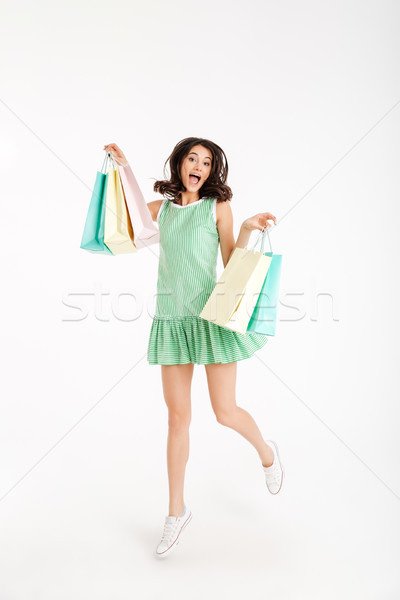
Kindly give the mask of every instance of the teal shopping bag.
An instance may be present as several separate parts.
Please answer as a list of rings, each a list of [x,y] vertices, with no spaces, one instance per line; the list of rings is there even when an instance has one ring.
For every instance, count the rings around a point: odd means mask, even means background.
[[[263,252],[265,236],[265,232],[267,233],[270,246],[272,252],[265,252],[264,254],[272,257],[270,265],[255,307],[247,327],[246,333],[250,332],[273,336],[275,335],[277,316],[282,259],[282,255],[273,254],[271,244],[267,228],[262,231],[262,239],[260,251]]]
[[[104,231],[105,215],[106,199],[107,179],[108,177],[107,170],[110,153],[106,153],[101,171],[97,172],[95,183],[87,215],[81,242],[80,248],[87,250],[87,251],[99,254],[113,254],[104,243]]]

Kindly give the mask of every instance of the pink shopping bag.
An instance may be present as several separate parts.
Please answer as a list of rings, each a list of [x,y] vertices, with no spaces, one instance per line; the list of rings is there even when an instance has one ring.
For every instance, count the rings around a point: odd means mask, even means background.
[[[141,191],[131,168],[129,164],[124,166],[118,165],[121,180],[127,207],[133,228],[134,242],[137,249],[143,248],[149,245],[160,242],[160,235],[159,230],[153,221],[145,199]]]

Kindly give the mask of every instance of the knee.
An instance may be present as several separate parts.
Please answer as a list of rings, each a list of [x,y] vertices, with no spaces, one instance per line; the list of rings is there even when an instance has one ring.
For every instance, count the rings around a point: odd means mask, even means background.
[[[218,423],[227,427],[230,427],[232,424],[234,416],[234,410],[231,410],[227,411],[219,411],[215,412],[216,419]]]
[[[169,431],[173,433],[180,433],[189,429],[190,424],[191,420],[191,414],[183,414],[175,412],[170,412],[168,418],[168,423]]]

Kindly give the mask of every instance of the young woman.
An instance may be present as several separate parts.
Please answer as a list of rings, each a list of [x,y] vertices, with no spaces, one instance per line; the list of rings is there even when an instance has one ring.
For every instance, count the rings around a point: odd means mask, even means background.
[[[184,477],[189,454],[189,427],[191,419],[191,383],[195,364],[204,364],[212,407],[218,422],[235,430],[248,440],[259,454],[269,492],[277,494],[282,486],[283,471],[275,442],[266,443],[256,423],[250,414],[236,404],[235,392],[237,369],[237,361],[250,357],[267,342],[268,336],[259,334],[241,334],[219,326],[198,316],[217,283],[216,266],[219,245],[225,268],[235,247],[245,248],[253,231],[271,227],[270,220],[276,225],[276,217],[269,212],[262,212],[248,218],[242,223],[236,244],[233,233],[233,219],[230,201],[233,193],[227,183],[228,165],[225,153],[218,145],[207,139],[190,137],[179,141],[163,167],[169,162],[170,178],[154,183],[154,191],[161,193],[164,198],[147,203],[153,220],[159,224],[160,240],[156,309],[149,336],[147,354],[148,364],[160,364],[164,398],[168,409],[167,463],[169,484],[169,513],[165,519],[163,534],[155,552],[157,556],[166,557],[177,547],[183,528],[191,521],[192,513],[184,502]],[[110,152],[121,166],[129,163],[117,144],[107,144],[103,149]]]

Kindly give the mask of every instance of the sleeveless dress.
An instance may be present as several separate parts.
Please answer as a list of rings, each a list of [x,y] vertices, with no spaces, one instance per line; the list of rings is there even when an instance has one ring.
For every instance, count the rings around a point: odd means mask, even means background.
[[[159,257],[156,306],[148,340],[147,357],[149,364],[161,364],[168,365],[193,363],[200,364],[227,363],[248,358],[266,344],[269,336],[255,333],[243,334],[227,329],[198,316],[212,292],[217,282],[216,268],[219,244],[219,236],[216,224],[216,199],[204,198],[190,204],[181,206],[164,197],[157,216],[160,234],[160,252]]]

